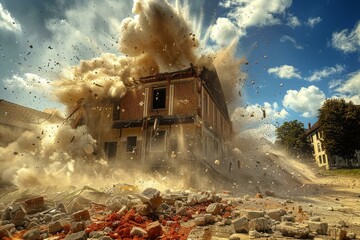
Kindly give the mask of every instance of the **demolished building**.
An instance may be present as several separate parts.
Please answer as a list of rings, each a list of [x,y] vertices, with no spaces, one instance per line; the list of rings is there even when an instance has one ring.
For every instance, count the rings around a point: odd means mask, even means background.
[[[161,169],[171,166],[173,162],[178,166],[182,164],[189,164],[193,166],[205,166],[227,175],[240,167],[240,162],[233,158],[230,142],[233,132],[225,98],[216,70],[210,70],[204,67],[199,69],[191,64],[191,67],[180,71],[162,73],[140,78],[137,86],[129,88],[125,96],[114,101],[112,105],[102,106],[88,106],[87,113],[89,130],[100,146],[102,146],[110,164],[121,165],[145,166],[154,169]],[[98,124],[112,126],[107,129],[97,132]],[[95,120],[91,117],[96,111],[101,112],[100,119]]]

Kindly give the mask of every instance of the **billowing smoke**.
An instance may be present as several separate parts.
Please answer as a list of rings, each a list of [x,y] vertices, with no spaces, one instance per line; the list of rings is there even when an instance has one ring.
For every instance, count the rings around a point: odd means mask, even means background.
[[[186,68],[192,63],[197,64],[211,68],[215,67],[222,83],[228,101],[234,100],[234,89],[242,75],[240,68],[243,61],[235,58],[236,42],[232,43],[228,48],[199,59],[198,52],[199,42],[196,35],[192,31],[190,25],[180,11],[176,11],[166,0],[134,0],[133,11],[136,17],[123,19],[120,28],[119,49],[123,55],[119,56],[113,54],[105,53],[98,57],[90,60],[82,60],[79,65],[65,69],[61,77],[53,83],[54,87],[54,94],[58,101],[66,105],[68,109],[67,117],[71,118],[75,111],[87,111],[87,107],[93,109],[100,105],[110,104],[113,100],[123,97],[128,89],[138,84],[136,80],[143,76],[151,75],[164,71],[172,71]],[[11,181],[20,187],[27,187],[40,184],[90,184],[90,179],[100,182],[96,179],[105,179],[111,181],[121,175],[124,180],[125,174],[121,170],[111,173],[106,168],[107,163],[103,160],[101,151],[86,125],[73,128],[66,122],[56,124],[44,123],[31,132],[27,131],[16,141],[4,148],[0,148],[0,173],[3,180]],[[99,122],[99,130],[104,127]]]

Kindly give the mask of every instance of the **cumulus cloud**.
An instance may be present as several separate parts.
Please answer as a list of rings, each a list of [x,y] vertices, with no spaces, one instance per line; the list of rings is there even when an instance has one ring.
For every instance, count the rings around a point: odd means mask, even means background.
[[[332,35],[331,45],[336,49],[337,49],[345,53],[348,53],[360,51],[360,20],[352,30],[346,29],[345,29],[339,32],[334,32]]]
[[[306,80],[311,82],[316,81],[318,81],[333,75],[341,73],[345,70],[345,66],[337,64],[333,67],[324,67],[323,69],[312,72],[314,73],[309,77],[305,78]]]
[[[284,42],[288,41],[292,43],[293,44],[295,48],[300,50],[304,49],[304,47],[298,43],[297,42],[294,38],[287,35],[282,35],[281,39],[280,37],[280,42]]]
[[[312,28],[316,25],[322,21],[321,17],[317,16],[319,17],[312,17],[308,18],[307,22],[305,23]]]
[[[258,104],[249,105],[244,107],[238,107],[232,112],[231,119],[234,125],[234,130],[239,132],[242,137],[249,137],[259,139],[263,137],[267,139],[272,142],[276,141],[275,140],[275,124],[279,121],[289,116],[289,113],[276,102],[272,103],[266,102],[262,105]]]
[[[21,32],[22,30],[20,23],[15,19],[13,18],[8,10],[4,9],[4,8],[0,2],[0,29],[4,29],[8,31],[15,32]]]
[[[296,112],[302,113],[302,117],[313,117],[317,116],[318,109],[322,106],[322,104],[325,100],[325,94],[317,87],[312,85],[307,88],[302,87],[299,91],[295,90],[288,90],[285,95],[283,101],[283,106],[288,107]]]
[[[226,18],[218,18],[213,26],[210,27],[210,38],[219,45],[228,45],[232,41],[237,38],[239,38],[247,34],[246,33],[245,31],[238,28],[230,19]]]
[[[290,15],[287,20],[288,20],[288,21],[287,25],[291,27],[291,28],[295,28],[296,27],[301,26],[301,22],[300,21],[296,16],[292,15]]]
[[[281,22],[280,16],[285,13],[285,10],[291,6],[292,2],[291,0],[222,0],[218,5],[224,8],[230,9],[228,14],[224,17],[220,18],[211,28],[211,31],[215,31],[215,33],[210,33],[210,39],[217,43],[223,43],[229,41],[225,38],[230,37],[241,37],[246,35],[246,29],[253,26],[264,26],[269,25],[280,24]],[[223,35],[219,34],[222,32],[226,34]],[[224,29],[218,28],[222,26],[224,27]],[[236,35],[232,33],[236,33]]]
[[[4,86],[13,89],[18,88],[29,91],[37,91],[48,90],[50,87],[49,82],[50,81],[37,75],[32,73],[26,73],[22,76],[18,75],[14,75],[10,78],[4,80]]]
[[[350,100],[354,102],[356,104],[360,104],[360,69],[359,71],[352,73],[349,75],[349,79],[343,82],[336,90],[339,94],[340,92],[340,97],[342,97],[348,100]]]
[[[269,68],[268,71],[269,74],[273,74],[279,77],[280,78],[287,78],[285,79],[296,78],[301,79],[301,76],[297,69],[292,66],[288,65],[284,65],[277,67]]]

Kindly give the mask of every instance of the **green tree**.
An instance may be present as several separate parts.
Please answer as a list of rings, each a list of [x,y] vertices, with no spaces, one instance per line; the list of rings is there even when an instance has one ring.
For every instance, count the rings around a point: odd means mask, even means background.
[[[360,150],[360,106],[354,105],[351,101],[347,103],[344,99],[327,99],[319,111],[319,118],[320,130],[323,131],[324,138],[323,143],[328,154],[339,156],[347,160],[353,158],[356,150]]]
[[[295,156],[303,156],[307,157],[311,156],[311,146],[305,134],[306,130],[304,127],[304,124],[296,120],[288,122],[284,122],[281,126],[276,129],[276,139],[275,144],[284,148],[291,154]]]

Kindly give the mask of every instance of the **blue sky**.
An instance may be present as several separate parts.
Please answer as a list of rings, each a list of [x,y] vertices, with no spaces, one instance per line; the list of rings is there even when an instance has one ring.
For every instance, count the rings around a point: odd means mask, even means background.
[[[232,103],[232,117],[235,128],[241,125],[244,134],[262,136],[274,140],[274,128],[284,121],[297,119],[306,124],[316,122],[317,110],[326,98],[343,97],[360,105],[360,16],[358,12],[360,1],[354,0],[343,1],[337,0],[310,1],[290,0],[200,0],[198,1],[179,1],[179,7],[199,38],[201,43],[199,52],[215,51],[226,46],[234,39],[238,39],[237,57],[247,59],[248,64],[242,66],[242,71],[246,73],[247,79],[241,91],[241,98]],[[50,1],[0,0],[0,98],[41,110],[52,107],[63,108],[62,105],[51,100],[51,87],[49,83],[58,78],[60,73],[64,68],[79,64],[80,59],[91,59],[107,52],[122,55],[118,50],[117,42],[120,35],[119,26],[124,18],[134,16],[132,9],[133,1],[106,0],[106,2],[93,0],[54,0]],[[178,2],[169,1],[174,7]],[[264,119],[262,109],[267,113]]]

